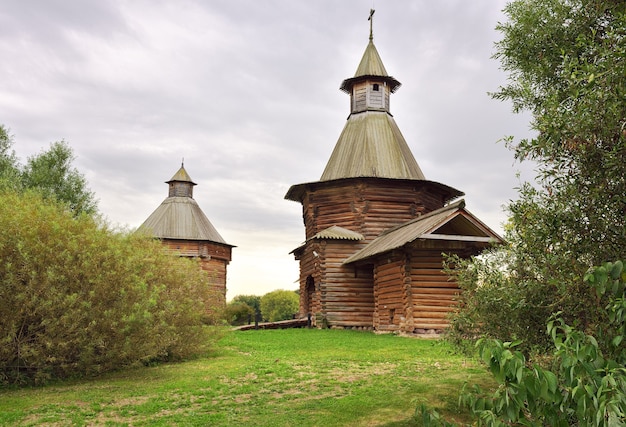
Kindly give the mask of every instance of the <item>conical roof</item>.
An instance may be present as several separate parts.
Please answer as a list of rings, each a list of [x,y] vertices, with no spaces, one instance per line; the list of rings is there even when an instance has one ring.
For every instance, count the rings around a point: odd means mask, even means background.
[[[341,89],[351,95],[351,113],[328,161],[319,181],[293,185],[284,197],[290,200],[301,201],[308,188],[319,184],[348,179],[374,178],[418,181],[427,186],[446,195],[447,201],[464,194],[457,189],[431,181],[427,181],[413,154],[389,110],[388,94],[400,86],[399,82],[388,74],[373,42],[372,30],[370,26],[370,39],[354,76],[343,81]]]
[[[395,92],[400,85],[400,82],[394,78],[388,75],[383,63],[373,42],[373,38],[371,37],[357,69],[353,77],[345,80],[341,84],[340,89],[345,92],[350,94],[353,85],[357,82],[369,77],[379,77],[389,85],[391,92]]]
[[[137,232],[144,233],[157,238],[164,239],[189,240],[196,240],[209,241],[226,244],[224,240],[214,227],[193,198],[189,197],[168,197],[161,204],[148,218],[139,228]]]
[[[424,180],[425,178],[409,147],[392,116],[385,112],[368,111],[357,114],[351,114],[337,142],[320,180],[325,181],[337,179],[357,177],[372,177],[402,179]]]
[[[389,111],[388,102],[375,105],[368,105],[366,100],[366,108],[353,109],[337,142],[320,180],[325,181],[344,178],[365,177],[424,180],[425,178],[408,145]],[[353,87],[357,85],[354,92],[366,92],[368,97],[381,92],[369,92],[371,84],[383,88],[392,92],[400,86],[399,82],[388,74],[373,42],[372,21],[374,10],[370,14],[370,34],[369,41],[354,77],[344,80],[340,88],[350,94],[354,104],[357,94],[353,93]],[[389,96],[387,91],[382,97]]]
[[[166,183],[179,182],[187,182],[193,185],[198,185],[194,182],[193,182],[191,178],[187,172],[184,167],[184,163],[183,165],[182,163],[180,168],[169,181],[166,181]]]
[[[195,184],[182,164],[181,167],[171,179],[166,182],[169,186],[169,195],[136,231],[161,239],[192,240],[199,240],[227,244],[211,223],[192,196],[192,189]]]

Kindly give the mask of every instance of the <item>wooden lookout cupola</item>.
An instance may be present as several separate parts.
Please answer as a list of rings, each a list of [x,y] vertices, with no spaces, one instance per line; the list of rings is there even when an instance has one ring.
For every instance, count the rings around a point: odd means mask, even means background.
[[[202,269],[207,272],[213,296],[212,307],[207,307],[209,311],[215,308],[221,308],[225,305],[226,291],[227,266],[231,260],[233,245],[227,244],[193,198],[193,188],[196,184],[190,177],[182,164],[179,169],[170,180],[166,181],[169,187],[168,196],[161,204],[144,222],[136,231],[159,239],[168,250],[177,255],[198,260]]]
[[[170,180],[165,182],[169,185],[169,192],[168,197],[184,197],[193,198],[193,187],[198,184],[193,182],[185,169],[183,164],[179,170],[176,173]]]
[[[319,181],[293,185],[284,198],[302,203],[306,240],[292,252],[300,264],[300,315],[312,314],[316,326],[345,327],[411,332],[445,328],[447,314],[451,309],[459,287],[442,272],[443,252],[469,256],[502,239],[466,210],[464,202],[450,203],[464,194],[460,191],[441,183],[427,180],[390,112],[390,97],[401,86],[398,80],[388,75],[373,41],[372,24],[373,14],[371,10],[369,41],[355,74],[342,82],[340,89],[350,95],[350,114]]]

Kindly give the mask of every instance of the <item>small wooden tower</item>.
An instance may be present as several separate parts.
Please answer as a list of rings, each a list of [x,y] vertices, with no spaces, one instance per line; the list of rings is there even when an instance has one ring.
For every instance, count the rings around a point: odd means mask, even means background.
[[[318,326],[349,327],[410,332],[444,328],[446,313],[450,310],[459,287],[442,272],[443,252],[467,256],[477,253],[491,243],[501,241],[500,237],[467,211],[463,202],[449,203],[463,195],[461,191],[440,183],[426,180],[390,111],[390,97],[400,86],[400,82],[388,74],[373,42],[371,10],[369,42],[354,76],[343,81],[340,89],[350,95],[350,114],[319,181],[293,185],[284,198],[302,203],[305,228],[305,242],[291,252],[300,263],[300,315],[313,314],[313,320]]]
[[[207,272],[213,289],[220,298],[213,303],[217,307],[223,307],[225,303],[227,267],[231,259],[233,245],[227,244],[214,227],[193,198],[193,188],[196,184],[191,179],[183,165],[176,173],[167,183],[169,187],[169,195],[161,204],[146,220],[137,231],[160,239],[167,248],[180,256],[198,259],[202,269]]]

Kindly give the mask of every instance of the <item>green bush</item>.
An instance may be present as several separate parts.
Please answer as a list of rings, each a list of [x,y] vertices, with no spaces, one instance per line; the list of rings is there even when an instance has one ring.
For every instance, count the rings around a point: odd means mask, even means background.
[[[551,345],[549,338],[545,333],[545,323],[553,312],[570,307],[577,302],[578,295],[568,295],[557,289],[547,281],[545,283],[530,280],[520,281],[516,275],[509,259],[510,253],[507,248],[495,248],[475,258],[462,259],[454,255],[446,260],[446,272],[454,277],[462,291],[458,297],[459,309],[449,315],[450,325],[446,332],[446,339],[460,349],[468,353],[473,353],[476,340],[480,338],[496,338],[506,341],[524,341],[522,348],[526,354],[548,352]],[[570,315],[578,315],[580,310],[569,309]]]
[[[255,310],[247,304],[242,302],[236,301],[232,301],[228,303],[224,311],[224,318],[227,323],[231,325],[242,325],[247,323],[249,318],[250,319],[254,320],[255,316]]]
[[[462,402],[477,414],[481,425],[490,426],[524,425],[541,426],[617,426],[626,423],[626,347],[623,341],[626,329],[626,273],[620,260],[593,269],[585,277],[585,284],[596,291],[597,298],[607,295],[609,301],[606,308],[610,320],[605,329],[592,336],[566,324],[558,313],[547,325],[547,332],[553,344],[553,362],[549,369],[540,365],[529,366],[522,352],[516,350],[517,343],[504,343],[498,340],[487,340],[479,344],[481,356],[500,385],[494,395],[486,396],[477,388],[462,397]]]
[[[11,192],[0,193],[0,318],[0,383],[43,382],[50,378],[90,375],[112,370],[136,363],[185,358],[206,351],[211,342],[211,333],[205,324],[207,303],[210,297],[207,277],[194,262],[166,255],[159,242],[112,230],[85,214],[76,217],[62,205],[42,198],[39,194],[27,191],[19,195]]]
[[[261,296],[255,295],[238,295],[233,298],[233,302],[238,302],[246,304],[254,310],[254,313],[261,313],[261,306],[260,308],[261,301]]]
[[[271,322],[276,321],[291,319],[296,312],[297,314],[299,307],[299,298],[296,292],[284,290],[275,290],[264,295],[261,299],[261,312],[264,319]]]

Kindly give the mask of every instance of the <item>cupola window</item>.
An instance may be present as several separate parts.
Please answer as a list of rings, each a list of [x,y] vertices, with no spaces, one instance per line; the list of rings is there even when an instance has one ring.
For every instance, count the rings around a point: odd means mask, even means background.
[[[373,91],[379,91],[379,84],[375,83],[377,84],[373,84]]]

